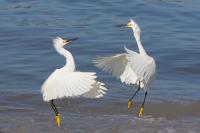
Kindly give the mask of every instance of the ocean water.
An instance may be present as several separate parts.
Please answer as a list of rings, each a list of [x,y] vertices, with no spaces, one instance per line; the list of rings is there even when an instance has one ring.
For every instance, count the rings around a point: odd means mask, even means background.
[[[94,133],[109,132],[114,133],[123,132],[127,133],[131,132],[160,133],[199,133],[200,129],[198,126],[200,122],[200,90],[199,86],[200,72],[200,62],[199,58],[200,48],[200,30],[199,26],[200,14],[200,1],[196,0],[128,0],[124,1],[120,0],[98,0],[100,1],[88,0],[83,1],[61,0],[54,1],[46,0],[0,0],[0,94],[0,132],[61,132]],[[62,67],[65,63],[64,58],[57,54],[52,46],[51,39],[57,36],[66,38],[77,37],[81,38],[65,48],[71,51],[74,57],[77,70],[82,71],[93,71],[97,72],[98,80],[104,82],[109,90],[103,99],[68,99],[57,101],[62,116],[62,128],[58,130],[54,123],[54,114],[48,104],[43,102],[40,92],[40,87],[44,81],[54,69]],[[131,30],[117,27],[115,25],[127,23],[130,18],[134,19],[140,26],[142,30],[142,42],[147,53],[155,58],[157,65],[157,75],[155,80],[147,97],[147,102],[145,108],[145,116],[141,119],[137,118],[137,111],[145,93],[141,91],[135,99],[135,109],[127,111],[127,101],[134,91],[134,87],[125,85],[121,83],[113,77],[99,70],[93,66],[92,61],[96,56],[107,56],[124,52],[123,48],[125,45],[130,49],[137,51],[136,43]]]

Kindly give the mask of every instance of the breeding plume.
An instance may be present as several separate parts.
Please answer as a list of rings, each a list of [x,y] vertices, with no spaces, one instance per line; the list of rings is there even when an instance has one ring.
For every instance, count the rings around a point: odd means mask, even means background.
[[[136,40],[137,45],[140,52],[136,52],[124,47],[126,53],[118,54],[108,57],[98,57],[94,62],[96,66],[104,71],[109,73],[121,80],[122,83],[129,84],[137,85],[139,87],[136,91],[128,101],[128,109],[132,108],[133,103],[133,99],[138,92],[141,88],[144,90],[145,94],[143,102],[141,105],[138,115],[140,117],[142,117],[144,112],[144,105],[147,94],[151,83],[155,76],[156,70],[156,65],[154,59],[147,54],[142,45],[140,38],[141,30],[137,23],[133,20],[131,19],[129,23],[124,25],[120,25],[120,27],[127,27],[132,29],[133,30],[133,34]]]
[[[54,103],[53,99],[72,97],[78,97],[95,98],[99,98],[103,96],[106,92],[107,89],[105,88],[103,83],[96,81],[96,73],[92,72],[82,72],[76,71],[75,65],[73,57],[71,53],[65,49],[63,47],[68,44],[75,40],[79,38],[75,38],[66,40],[59,37],[57,37],[53,40],[53,44],[55,48],[55,49],[60,55],[64,56],[66,60],[66,64],[61,68],[55,70],[47,79],[43,84],[41,88],[41,89],[43,96],[43,100],[47,102],[50,102],[51,106],[55,113],[55,120],[58,127],[60,127],[60,114]]]

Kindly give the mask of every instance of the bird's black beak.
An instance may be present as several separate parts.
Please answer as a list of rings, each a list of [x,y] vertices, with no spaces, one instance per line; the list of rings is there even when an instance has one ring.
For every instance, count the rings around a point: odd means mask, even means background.
[[[70,43],[71,42],[75,40],[78,40],[80,38],[76,37],[75,38],[67,39],[63,39],[64,42],[63,42],[65,45]]]
[[[65,39],[69,42],[74,41],[80,39],[77,37],[69,39]]]
[[[68,41],[72,41],[80,39],[77,37],[74,38],[68,39]]]
[[[116,25],[116,27],[126,27],[128,25],[126,24],[118,24],[120,25]]]

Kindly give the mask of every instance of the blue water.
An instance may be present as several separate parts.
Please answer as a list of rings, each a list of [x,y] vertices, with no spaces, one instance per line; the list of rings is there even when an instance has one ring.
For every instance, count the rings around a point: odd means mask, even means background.
[[[74,37],[80,37],[80,39],[67,47],[72,53],[75,59],[77,70],[84,71],[97,71],[100,80],[105,82],[109,92],[106,98],[116,99],[129,97],[132,92],[132,88],[121,84],[118,80],[98,70],[92,65],[92,59],[98,55],[102,56],[115,54],[124,52],[123,47],[125,44],[129,49],[137,50],[136,43],[131,30],[115,27],[115,25],[125,23],[131,18],[137,21],[142,30],[142,41],[145,48],[148,53],[155,58],[157,65],[157,77],[150,92],[149,99],[154,100],[180,101],[183,100],[200,100],[200,93],[199,82],[200,74],[200,62],[199,58],[200,42],[200,33],[199,26],[200,14],[199,1],[195,0],[191,1],[182,0],[178,1],[170,0],[155,0],[119,1],[95,1],[91,0],[83,1],[66,1],[62,0],[56,1],[43,0],[37,1],[30,1],[28,2],[24,0],[14,1],[1,0],[0,9],[0,65],[1,78],[0,79],[0,91],[16,91],[20,92],[27,91],[34,91],[39,92],[42,83],[54,69],[64,66],[64,59],[54,51],[51,41],[53,37],[59,36],[67,38]]]
[[[43,82],[54,69],[62,67],[65,63],[64,58],[57,54],[54,49],[51,42],[52,38],[59,36],[66,38],[79,37],[80,39],[72,43],[66,48],[71,51],[75,59],[76,66],[79,71],[96,71],[100,81],[105,82],[106,86],[109,90],[103,99],[105,101],[126,101],[132,94],[134,90],[133,87],[124,85],[114,78],[93,66],[92,61],[96,56],[106,56],[124,52],[123,48],[125,44],[130,49],[137,51],[136,43],[131,30],[117,27],[115,25],[127,23],[130,18],[134,19],[138,23],[142,30],[142,42],[148,54],[155,58],[157,65],[157,74],[155,82],[153,83],[148,97],[148,101],[178,101],[191,102],[200,100],[200,90],[199,86],[200,72],[200,62],[199,58],[200,48],[200,28],[199,24],[200,16],[200,0],[133,0],[101,0],[97,1],[91,0],[78,1],[72,0],[58,0],[54,1],[48,0],[0,0],[0,93],[3,95],[19,95],[23,94],[27,95],[36,94],[38,99],[38,103],[42,103],[40,92],[40,87]],[[136,101],[141,101],[144,95],[142,90],[136,98]],[[15,105],[12,99],[9,104]]]

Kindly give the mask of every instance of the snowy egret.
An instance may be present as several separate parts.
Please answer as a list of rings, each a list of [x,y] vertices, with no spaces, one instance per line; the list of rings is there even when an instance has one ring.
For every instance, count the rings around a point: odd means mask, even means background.
[[[96,73],[92,72],[82,72],[76,71],[74,60],[72,54],[64,48],[64,45],[68,44],[73,41],[78,39],[79,38],[75,38],[66,40],[59,37],[56,37],[53,41],[53,42],[55,49],[58,53],[66,58],[66,63],[63,68],[57,69],[56,69],[47,79],[43,84],[41,88],[41,89],[43,96],[43,100],[47,102],[51,101],[50,102],[51,106],[55,113],[55,121],[58,127],[60,127],[60,114],[57,109],[55,105],[53,100],[55,99],[67,97],[78,97],[95,98],[99,98],[103,96],[106,92],[107,89],[105,88],[103,83],[96,81]]]
[[[138,86],[138,88],[136,91],[128,101],[128,109],[132,108],[133,103],[133,99],[138,92],[141,88],[144,90],[145,94],[143,102],[141,105],[138,115],[140,117],[142,117],[144,112],[144,105],[148,90],[149,90],[149,86],[150,84],[153,80],[155,76],[156,70],[156,65],[154,59],[148,55],[147,54],[144,49],[141,42],[140,37],[141,30],[137,23],[134,20],[130,19],[129,23],[124,25],[120,25],[120,27],[127,27],[132,29],[139,51],[139,53],[136,52],[124,47],[126,53],[118,54],[114,56],[106,57],[98,57],[94,62],[96,66],[106,72],[110,73],[114,76],[121,80],[122,83],[129,84],[134,84]]]

